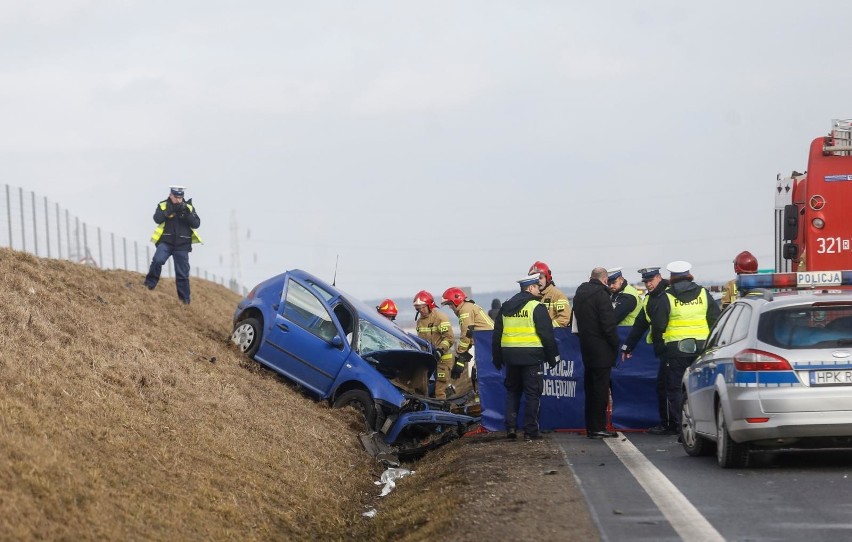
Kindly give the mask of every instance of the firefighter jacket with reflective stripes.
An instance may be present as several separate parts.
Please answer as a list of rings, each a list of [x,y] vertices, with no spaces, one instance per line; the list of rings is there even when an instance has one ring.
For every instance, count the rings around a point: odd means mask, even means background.
[[[456,354],[462,354],[468,351],[473,343],[473,332],[481,330],[494,330],[494,323],[483,308],[468,300],[466,300],[455,309],[459,319],[460,336]]]
[[[566,295],[551,282],[541,291],[541,303],[545,306],[552,321],[554,327],[566,327],[570,325],[571,313],[571,306]]]
[[[175,251],[192,251],[192,243],[202,243],[201,238],[195,230],[200,226],[200,219],[190,199],[186,201],[186,209],[181,211],[176,210],[169,199],[160,202],[155,210],[153,219],[158,224],[150,240],[156,244],[164,242],[173,246]]]
[[[738,290],[735,278],[725,284],[721,300],[721,308],[723,309],[736,300],[738,296]]]
[[[632,326],[642,307],[641,302],[640,295],[637,289],[631,285],[625,282],[624,286],[622,290],[613,295],[613,306],[618,324],[618,326]]]
[[[454,336],[450,321],[447,315],[441,311],[433,308],[427,316],[420,316],[416,323],[416,328],[418,336],[430,342],[435,349],[441,351],[441,359],[453,359],[451,348],[454,342]]]
[[[553,323],[544,305],[539,302],[537,298],[528,292],[524,291],[517,294],[503,304],[494,323],[494,332],[492,338],[492,361],[499,370],[503,365],[523,366],[540,365],[546,362],[558,361],[559,356],[553,330]]]

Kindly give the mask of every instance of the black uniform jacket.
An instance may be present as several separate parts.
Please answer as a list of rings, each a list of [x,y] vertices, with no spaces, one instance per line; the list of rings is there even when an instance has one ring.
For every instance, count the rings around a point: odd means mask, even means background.
[[[643,308],[638,315],[625,342],[625,351],[631,352],[644,335],[647,330],[650,334],[649,330],[650,326],[647,315],[652,315],[660,308],[660,297],[665,298],[665,291],[669,284],[668,280],[662,279],[659,283],[656,288],[647,294],[648,298],[647,304]],[[665,346],[660,335],[658,342],[653,343],[655,354],[660,357],[664,352]]]
[[[543,347],[517,347],[501,348],[501,341],[503,330],[503,315],[510,315],[515,313],[530,301],[538,299],[528,292],[524,291],[515,295],[504,303],[494,321],[494,332],[492,336],[492,361],[498,369],[504,365],[531,366],[553,361],[557,359],[559,354],[554,336],[552,321],[544,305],[538,304],[533,311],[532,315],[535,328]]]
[[[192,229],[200,227],[200,219],[195,209],[183,208],[178,208],[172,204],[172,200],[168,199],[157,205],[153,218],[157,224],[165,223],[163,232],[156,244],[165,243],[173,245],[175,251],[192,251]],[[165,212],[161,207],[161,203],[166,203]],[[191,206],[193,201],[190,199],[185,202]]]
[[[619,339],[617,332],[617,325],[608,287],[597,280],[590,280],[577,288],[573,301],[574,313],[577,323],[582,357],[584,365],[588,367],[599,368],[611,367],[615,364],[618,351]]]
[[[655,345],[659,341],[663,341],[662,337],[668,325],[671,308],[668,296],[662,295],[659,302],[659,308],[651,316],[652,339]],[[696,299],[705,288],[691,281],[680,281],[670,285],[665,291],[684,303]],[[708,290],[707,295],[708,300],[706,314],[708,327],[712,327],[718,318],[721,311],[718,304]],[[677,342],[672,342],[665,345],[665,356],[670,357],[694,357],[695,355],[680,352],[677,347]]]

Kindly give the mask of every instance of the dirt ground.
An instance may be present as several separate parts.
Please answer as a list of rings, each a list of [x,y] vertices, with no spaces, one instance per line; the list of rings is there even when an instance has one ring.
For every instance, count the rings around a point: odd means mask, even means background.
[[[396,489],[387,497],[376,501],[377,514],[363,533],[357,533],[356,538],[369,535],[382,540],[400,540],[409,541],[442,539],[466,542],[489,540],[593,541],[601,539],[575,479],[561,452],[546,436],[544,440],[530,442],[506,440],[503,432],[467,436],[428,455],[416,464],[406,466],[415,470],[414,474],[399,481]]]

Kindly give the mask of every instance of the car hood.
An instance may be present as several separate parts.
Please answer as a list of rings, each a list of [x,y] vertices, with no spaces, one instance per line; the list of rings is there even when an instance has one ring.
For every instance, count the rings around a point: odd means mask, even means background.
[[[389,378],[396,376],[403,372],[411,371],[417,369],[426,371],[427,375],[432,373],[436,368],[437,363],[435,358],[432,354],[420,351],[410,350],[387,350],[385,351],[375,351],[363,356],[365,360],[369,361],[377,365],[380,372]],[[387,376],[390,372],[391,376]]]

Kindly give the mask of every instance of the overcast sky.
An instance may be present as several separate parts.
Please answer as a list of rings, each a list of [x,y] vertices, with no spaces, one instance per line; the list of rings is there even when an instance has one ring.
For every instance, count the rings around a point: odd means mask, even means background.
[[[573,289],[595,266],[637,268],[681,259],[691,261],[697,282],[727,280],[733,273],[731,259],[742,250],[752,250],[763,268],[772,266],[775,174],[805,169],[809,141],[828,132],[831,119],[852,116],[849,33],[852,1],[657,2],[477,1],[310,1],[0,0],[0,180],[53,199],[89,223],[142,243],[151,235],[153,210],[174,183],[186,185],[200,215],[205,244],[192,251],[191,264],[229,278],[232,270],[232,214],[238,225],[240,281],[248,286],[289,268],[301,268],[331,281],[338,255],[337,285],[364,299],[390,296],[406,304],[420,288],[438,295],[453,284],[479,291],[509,290],[535,259],[550,264],[558,285]]]

